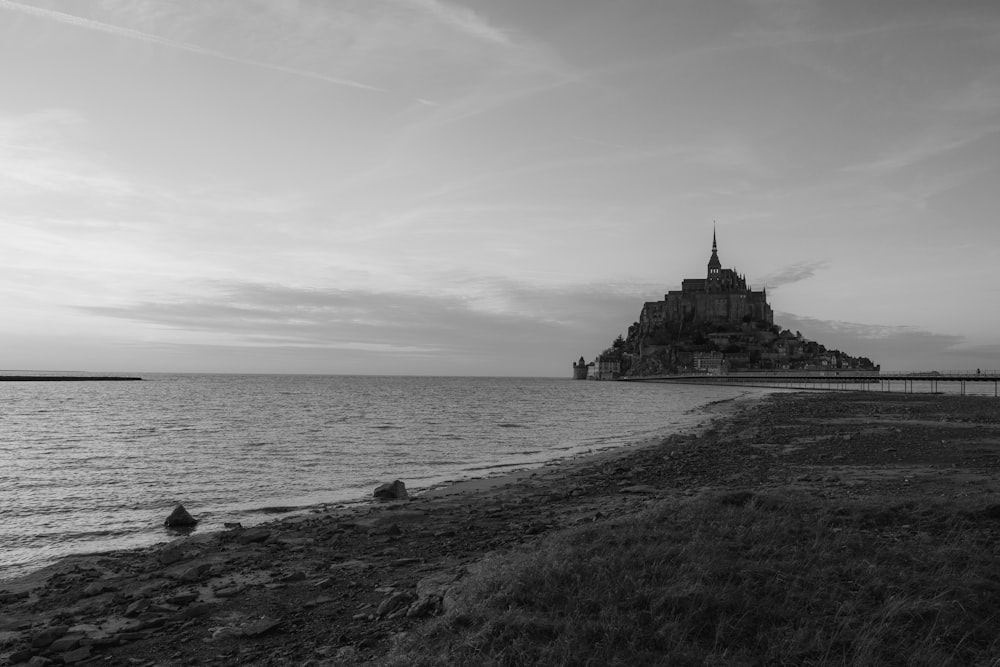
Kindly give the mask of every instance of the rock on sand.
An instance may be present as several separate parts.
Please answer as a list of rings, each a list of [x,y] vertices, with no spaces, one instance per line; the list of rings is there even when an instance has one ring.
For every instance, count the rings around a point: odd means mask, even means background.
[[[196,525],[198,521],[189,514],[182,504],[178,504],[171,514],[165,519],[164,524],[167,527],[192,527]]]
[[[404,483],[398,479],[393,482],[380,485],[374,491],[373,495],[377,498],[387,500],[404,500],[409,498]]]

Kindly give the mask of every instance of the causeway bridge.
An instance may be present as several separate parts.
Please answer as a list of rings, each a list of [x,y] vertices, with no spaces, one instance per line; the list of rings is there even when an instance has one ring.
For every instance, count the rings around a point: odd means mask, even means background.
[[[830,370],[749,371],[723,374],[699,373],[634,377],[623,377],[624,381],[687,384],[709,384],[737,386],[777,387],[801,389],[846,390],[916,393],[941,393],[947,388],[952,393],[985,395],[991,388],[993,397],[1000,397],[1000,371],[935,371],[896,373],[870,371]]]

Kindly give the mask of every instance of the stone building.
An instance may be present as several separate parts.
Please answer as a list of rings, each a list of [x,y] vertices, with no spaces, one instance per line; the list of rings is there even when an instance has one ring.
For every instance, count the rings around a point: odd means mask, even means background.
[[[595,380],[613,380],[618,378],[620,374],[620,361],[612,356],[601,354],[590,365],[590,371],[586,379]]]
[[[733,269],[723,269],[719,258],[716,235],[713,231],[712,253],[707,266],[707,277],[683,279],[681,290],[672,290],[666,294],[663,301],[645,303],[638,322],[641,327],[676,326],[678,336],[685,325],[696,325],[709,323],[730,324],[752,321],[769,326],[773,325],[773,312],[766,299],[766,290],[754,291],[747,283],[745,278]]]
[[[726,362],[723,354],[716,351],[710,352],[697,352],[692,355],[693,361],[693,369],[697,372],[703,372],[712,375],[720,375],[725,373],[726,367]]]

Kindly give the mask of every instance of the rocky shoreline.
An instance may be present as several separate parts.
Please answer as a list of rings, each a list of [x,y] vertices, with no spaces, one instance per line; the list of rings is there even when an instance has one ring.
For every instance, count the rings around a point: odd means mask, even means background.
[[[681,498],[721,490],[811,493],[823,497],[944,496],[961,500],[973,512],[1000,514],[1000,402],[993,398],[865,393],[782,393],[741,404],[716,406],[720,418],[698,433],[679,434],[664,440],[484,480],[474,480],[418,492],[403,500],[312,512],[250,528],[191,535],[153,548],[71,557],[26,577],[0,583],[0,664],[245,665],[346,665],[380,661],[398,637],[448,608],[452,588],[487,554],[499,554],[570,526],[596,524]]]

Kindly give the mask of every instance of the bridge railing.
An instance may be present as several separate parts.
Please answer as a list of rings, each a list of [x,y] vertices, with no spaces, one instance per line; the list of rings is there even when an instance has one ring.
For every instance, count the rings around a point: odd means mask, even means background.
[[[993,370],[977,371],[962,370],[954,371],[883,372],[871,370],[847,369],[795,369],[791,370],[746,370],[732,371],[722,374],[715,374],[700,372],[685,373],[680,375],[687,377],[697,376],[716,377],[755,377],[762,378],[805,377],[826,378],[849,377],[865,377],[891,379],[932,378],[1000,378],[1000,371]]]
[[[751,371],[731,372],[722,374],[701,372],[694,371],[687,373],[646,376],[626,376],[621,379],[638,381],[649,380],[678,380],[722,382],[726,380],[741,381],[758,380],[762,381],[785,382],[808,381],[812,380],[821,381],[863,381],[878,382],[880,378],[879,373],[860,371],[848,371]]]
[[[879,377],[879,372],[872,370],[846,369],[834,369],[767,370],[750,370],[730,371],[722,376],[728,375],[737,377],[741,376],[768,377],[780,378],[785,377],[802,377],[806,376],[813,377]]]
[[[1000,371],[992,370],[978,371],[961,370],[957,371],[933,371],[911,372],[883,372],[879,374],[879,377],[890,379],[931,378],[935,377],[964,378],[1000,377]]]
[[[967,371],[883,372],[866,370],[846,369],[801,369],[803,370],[731,371],[727,373],[713,373],[694,371],[686,373],[654,376],[625,377],[631,380],[652,380],[657,379],[722,381],[727,378],[734,380],[797,381],[807,381],[812,380],[823,381],[854,380],[887,381],[950,381],[973,380],[1000,381],[1000,371]]]

